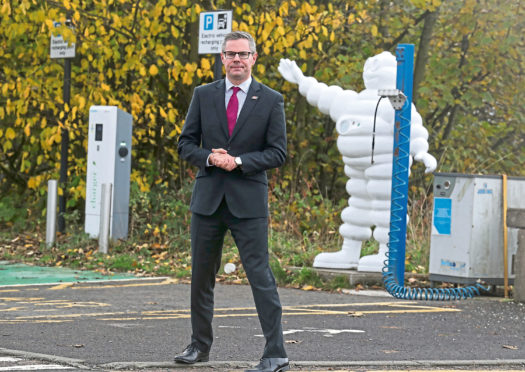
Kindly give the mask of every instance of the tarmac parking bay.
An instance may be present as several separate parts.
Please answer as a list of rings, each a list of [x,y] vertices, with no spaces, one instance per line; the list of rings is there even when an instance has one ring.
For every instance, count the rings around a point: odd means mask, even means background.
[[[107,311],[120,306],[110,301],[116,297],[112,296],[106,297],[106,301],[101,301],[97,298],[90,300],[85,296],[78,296],[79,291],[89,294],[95,291],[103,291],[143,287],[164,286],[177,282],[168,278],[153,282],[149,281],[129,283],[109,283],[92,285],[79,283],[67,283],[44,287],[40,286],[36,287],[0,289],[0,324],[31,323],[55,323],[80,321],[86,319],[101,321],[137,321],[183,319],[191,318],[189,309],[178,309],[130,311],[126,308],[121,311]],[[358,303],[308,304],[288,306],[283,305],[283,317],[300,316],[331,316],[340,315],[356,317],[375,314],[408,314],[446,312],[456,312],[461,310],[449,307],[422,305],[413,301],[395,301],[366,302]],[[216,307],[214,318],[257,317],[255,307],[235,307]],[[78,293],[74,296],[61,296],[57,298],[57,292],[64,292],[71,293]]]
[[[439,360],[442,367],[453,360],[458,365],[475,365],[474,361],[498,361],[497,366],[525,366],[525,306],[496,298],[476,298],[471,300],[442,302],[397,300],[380,291],[368,296],[279,288],[283,311],[283,328],[287,351],[292,362],[328,367],[328,362],[341,361],[329,367],[380,365],[379,362],[390,362],[413,368],[421,361]],[[173,355],[183,349],[191,338],[189,302],[191,286],[171,278],[134,279],[130,280],[95,282],[62,282],[44,285],[0,286],[0,345],[7,350],[18,350],[85,361],[86,365],[116,367],[146,365],[171,367]],[[215,293],[214,342],[209,368],[216,368],[224,363],[243,361],[238,366],[258,360],[264,343],[249,286],[217,284]]]

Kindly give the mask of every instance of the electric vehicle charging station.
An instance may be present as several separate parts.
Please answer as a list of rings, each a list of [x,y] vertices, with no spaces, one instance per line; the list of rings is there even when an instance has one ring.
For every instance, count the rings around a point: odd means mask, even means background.
[[[480,290],[488,290],[479,283],[463,288],[417,288],[404,286],[405,259],[408,193],[408,183],[410,143],[410,131],[412,94],[414,45],[410,44],[400,44],[396,49],[397,71],[396,88],[404,94],[397,94],[390,99],[392,104],[399,105],[401,109],[396,109],[395,120],[391,197],[390,225],[388,258],[383,269],[383,280],[385,288],[392,296],[401,299],[442,300],[465,299],[481,294]],[[405,102],[401,107],[401,101]],[[389,92],[385,92],[387,97]]]
[[[100,230],[101,200],[101,184],[112,184],[110,216],[110,228],[109,237],[113,240],[127,238],[128,230],[131,161],[132,129],[132,115],[125,112],[114,106],[91,106],[89,116],[86,192],[85,219],[85,232],[93,238],[98,238]]]
[[[429,277],[430,281],[441,281],[464,284],[473,284],[478,278],[492,285],[502,285],[504,280],[503,227],[503,184],[501,176],[475,175],[448,173],[435,173],[434,184],[434,202],[430,250]],[[508,177],[507,190],[507,208],[525,208],[525,178],[515,177]],[[508,228],[508,277],[511,284],[515,276],[514,270],[516,253],[518,248],[518,229]]]

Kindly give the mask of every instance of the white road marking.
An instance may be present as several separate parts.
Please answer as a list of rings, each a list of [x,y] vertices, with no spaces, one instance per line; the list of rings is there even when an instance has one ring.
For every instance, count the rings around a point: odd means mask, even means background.
[[[283,335],[306,332],[319,333],[324,333],[324,336],[330,337],[337,334],[344,333],[365,333],[365,331],[363,330],[345,329],[317,329],[311,328],[313,329],[293,329],[285,331],[283,331]],[[264,335],[257,334],[255,337],[264,337]]]
[[[62,369],[60,370],[71,369],[75,369],[77,368],[66,366],[49,364],[45,365],[42,364],[38,365],[21,365],[5,367],[0,367],[0,371],[25,371],[46,370],[57,370]]]
[[[21,360],[20,358],[8,357],[0,357],[0,362],[16,362]]]

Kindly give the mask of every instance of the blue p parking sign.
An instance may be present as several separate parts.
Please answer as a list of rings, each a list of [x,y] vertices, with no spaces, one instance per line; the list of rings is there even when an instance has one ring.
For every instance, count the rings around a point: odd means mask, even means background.
[[[214,15],[212,14],[206,14],[204,20],[204,30],[213,30],[213,23]]]

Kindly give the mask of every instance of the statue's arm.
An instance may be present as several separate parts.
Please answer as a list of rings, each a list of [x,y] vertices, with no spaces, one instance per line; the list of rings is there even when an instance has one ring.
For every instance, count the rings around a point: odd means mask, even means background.
[[[412,113],[410,145],[410,152],[415,161],[422,162],[425,166],[425,173],[429,173],[435,170],[437,166],[437,161],[428,151],[429,147],[428,140],[429,135],[427,129],[423,126],[421,117],[413,104],[412,109]]]
[[[291,83],[298,84],[305,78],[303,73],[297,65],[295,61],[292,61],[288,59],[281,59],[278,68],[278,70],[285,80]]]

